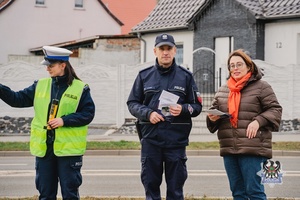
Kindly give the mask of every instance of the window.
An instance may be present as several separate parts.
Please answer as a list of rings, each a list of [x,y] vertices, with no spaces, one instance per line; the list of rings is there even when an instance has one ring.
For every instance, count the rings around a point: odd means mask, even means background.
[[[176,50],[175,60],[177,65],[182,65],[183,63],[183,45],[176,45],[177,51]]]
[[[83,8],[83,0],[75,0],[75,8]]]
[[[36,0],[36,5],[45,5],[45,0]]]

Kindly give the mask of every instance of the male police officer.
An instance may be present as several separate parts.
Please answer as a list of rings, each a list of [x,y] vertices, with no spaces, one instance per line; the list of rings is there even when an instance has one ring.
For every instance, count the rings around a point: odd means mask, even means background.
[[[187,178],[186,159],[186,148],[192,124],[191,117],[195,117],[199,115],[202,109],[201,98],[192,75],[189,71],[176,64],[174,57],[176,53],[176,48],[173,36],[166,34],[156,36],[154,52],[156,59],[155,65],[147,68],[139,72],[134,83],[130,94],[127,103],[130,113],[138,119],[142,138],[141,143],[142,147],[141,152],[141,165],[142,169],[141,176],[141,180],[144,186],[147,200],[161,200],[160,187],[162,180],[162,174],[165,173],[167,189],[166,200],[184,200],[183,190],[183,186]],[[178,101],[174,104],[169,104],[167,109],[163,111],[159,100],[161,96],[162,92],[169,92],[178,96]],[[165,115],[166,111],[171,115]]]

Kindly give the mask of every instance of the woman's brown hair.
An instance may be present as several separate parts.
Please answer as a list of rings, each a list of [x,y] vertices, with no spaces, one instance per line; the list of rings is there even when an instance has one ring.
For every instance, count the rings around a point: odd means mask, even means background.
[[[227,61],[228,70],[230,71],[230,61],[231,57],[236,56],[237,56],[241,57],[244,61],[247,67],[252,73],[253,74],[257,74],[258,72],[257,66],[255,64],[247,53],[242,49],[237,49],[239,50],[236,50],[230,53],[229,57]]]
[[[66,63],[66,66],[64,71],[66,76],[67,76],[67,84],[70,85],[71,85],[73,80],[75,79],[73,78],[80,80],[80,78],[76,75],[75,71],[71,65],[69,61],[64,62]]]

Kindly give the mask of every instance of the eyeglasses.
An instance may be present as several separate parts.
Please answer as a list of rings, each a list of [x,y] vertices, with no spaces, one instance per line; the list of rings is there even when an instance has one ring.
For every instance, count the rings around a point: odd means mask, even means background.
[[[245,63],[239,62],[235,63],[237,64],[230,64],[229,66],[230,70],[234,70],[235,68],[239,69],[243,67]]]

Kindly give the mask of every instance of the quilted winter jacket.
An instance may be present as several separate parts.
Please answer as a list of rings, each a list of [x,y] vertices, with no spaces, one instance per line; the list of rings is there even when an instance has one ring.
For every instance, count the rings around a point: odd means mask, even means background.
[[[273,90],[269,84],[261,79],[262,77],[260,70],[256,75],[252,75],[247,83],[241,91],[241,99],[238,117],[238,124],[237,128],[232,128],[229,118],[221,118],[215,122],[210,121],[208,117],[206,118],[208,130],[212,133],[217,131],[220,147],[220,156],[229,155],[236,155],[240,154],[247,155],[263,156],[268,158],[272,158],[272,131],[278,131],[280,124],[282,112],[282,108],[279,103]],[[229,89],[226,84],[222,86],[216,94],[212,103],[212,108],[228,113],[228,101]],[[249,139],[246,136],[246,131],[248,124],[255,120],[258,120],[260,126],[255,138]]]

